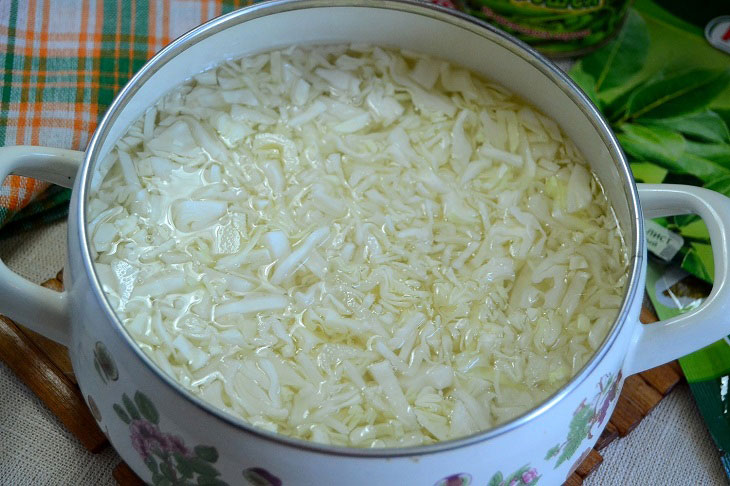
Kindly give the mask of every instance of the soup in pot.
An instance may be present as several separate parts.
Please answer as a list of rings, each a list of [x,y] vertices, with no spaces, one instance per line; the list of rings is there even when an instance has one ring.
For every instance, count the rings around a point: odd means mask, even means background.
[[[96,170],[88,208],[88,230],[97,273],[109,301],[129,333],[156,364],[188,390],[217,407],[260,428],[316,442],[359,447],[393,447],[434,443],[483,431],[532,409],[564,384],[587,362],[611,329],[621,304],[627,275],[627,253],[615,217],[599,183],[577,149],[553,121],[507,90],[459,67],[421,54],[360,45],[291,47],[224,63],[171,91],[134,123]]]

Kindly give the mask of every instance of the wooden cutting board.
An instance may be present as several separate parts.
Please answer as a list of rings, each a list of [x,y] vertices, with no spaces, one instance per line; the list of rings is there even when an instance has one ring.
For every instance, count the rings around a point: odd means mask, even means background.
[[[0,357],[27,386],[39,397],[86,449],[97,454],[110,445],[86,405],[75,379],[66,348],[0,315]],[[577,486],[603,462],[600,452],[614,440],[630,433],[651,411],[684,377],[677,362],[673,362],[627,378],[612,417],[596,444],[585,456],[583,461],[565,482],[564,486]],[[137,486],[145,483],[122,461],[113,471],[113,475],[119,486]],[[645,299],[640,319],[643,324],[658,321],[649,302]],[[42,284],[45,287],[58,291],[64,290],[62,270],[56,277]]]

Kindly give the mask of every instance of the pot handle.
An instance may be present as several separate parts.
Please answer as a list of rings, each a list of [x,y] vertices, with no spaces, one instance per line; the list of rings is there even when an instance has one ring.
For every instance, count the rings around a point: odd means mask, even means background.
[[[634,337],[632,349],[627,358],[626,366],[627,374],[633,374],[655,367],[693,352],[730,334],[730,291],[728,279],[728,269],[730,254],[730,199],[716,192],[698,187],[668,184],[637,184],[645,218],[652,218],[691,213],[701,216],[709,232],[712,246],[715,272],[712,291],[703,304],[695,310],[670,319],[639,326]]]
[[[10,270],[4,263],[0,260],[0,313],[64,345],[68,345],[70,340],[70,324],[66,292],[56,292],[33,283]],[[70,188],[73,184],[77,172],[84,158],[83,152],[53,148],[30,146],[12,146],[0,148],[0,183],[8,175],[13,174],[36,178]]]

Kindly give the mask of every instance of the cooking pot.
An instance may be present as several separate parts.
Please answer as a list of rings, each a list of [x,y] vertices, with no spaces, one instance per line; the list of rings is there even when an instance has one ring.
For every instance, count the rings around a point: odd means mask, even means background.
[[[475,19],[437,7],[391,0],[293,0],[256,5],[212,20],[177,39],[148,62],[126,85],[106,112],[85,153],[41,147],[7,147],[0,150],[0,178],[14,172],[73,188],[68,224],[68,254],[65,274],[66,292],[57,293],[28,282],[0,263],[0,312],[69,347],[76,378],[90,409],[120,455],[142,479],[152,484],[359,485],[550,485],[562,483],[594,444],[612,412],[625,377],[687,354],[730,333],[730,301],[727,287],[730,199],[702,188],[674,185],[636,185],[617,141],[598,111],[565,74],[524,44]],[[423,52],[462,65],[512,90],[557,121],[586,157],[610,200],[624,236],[629,264],[623,299],[616,321],[594,357],[565,385],[537,407],[505,424],[467,437],[419,447],[361,449],[313,443],[258,429],[205,403],[168,377],[138,348],[107,302],[92,262],[85,216],[90,182],[102,160],[131,123],[166,92],[192,76],[225,60],[294,44],[347,42],[378,44]],[[646,218],[693,212],[704,218],[710,232],[715,263],[715,285],[703,305],[686,315],[648,325],[639,324],[647,260],[642,211]]]

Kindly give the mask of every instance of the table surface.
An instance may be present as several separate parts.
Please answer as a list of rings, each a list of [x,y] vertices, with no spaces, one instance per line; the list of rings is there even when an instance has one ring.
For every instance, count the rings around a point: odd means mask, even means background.
[[[719,455],[705,427],[687,386],[684,382],[668,395],[640,424],[628,437],[615,441],[603,451],[604,463],[585,481],[584,486],[665,485],[718,485],[727,484],[719,459]],[[120,459],[111,448],[97,455],[87,452],[27,387],[19,381],[5,365],[0,363],[0,483],[17,486],[70,485],[100,485],[115,484],[110,472]],[[65,262],[66,223],[60,222],[0,240],[0,258],[13,269],[32,281],[41,282],[53,277]]]

